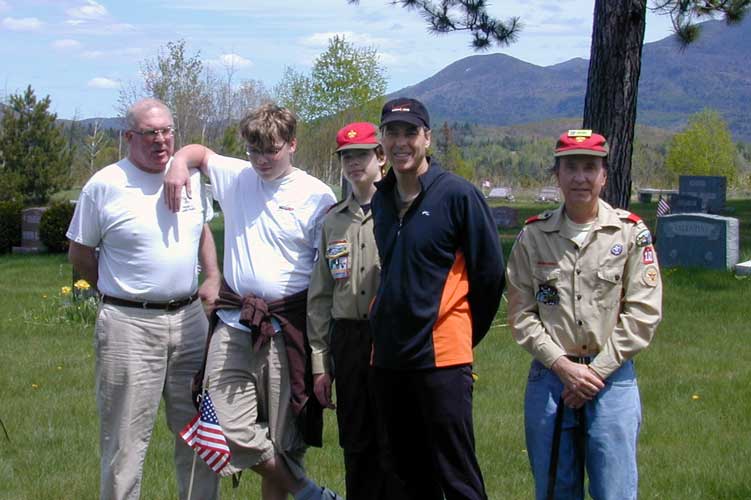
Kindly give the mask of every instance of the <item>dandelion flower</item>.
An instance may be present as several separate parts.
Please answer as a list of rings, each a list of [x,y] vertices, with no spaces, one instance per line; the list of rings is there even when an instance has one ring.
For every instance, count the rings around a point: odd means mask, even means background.
[[[62,370],[62,366],[57,366],[57,370]]]
[[[61,295],[66,296],[70,294],[72,290],[71,287],[67,286],[63,286],[60,291]]]
[[[90,289],[90,285],[87,281],[83,279],[80,279],[74,283],[74,287],[79,290],[86,290]]]
[[[693,394],[692,396],[692,400],[699,400],[700,398],[701,397],[697,394]]]
[[[36,389],[39,388],[39,385],[34,383],[32,383],[32,389]]]
[[[48,297],[48,295],[47,294],[43,294],[42,297],[43,299],[47,299]]]

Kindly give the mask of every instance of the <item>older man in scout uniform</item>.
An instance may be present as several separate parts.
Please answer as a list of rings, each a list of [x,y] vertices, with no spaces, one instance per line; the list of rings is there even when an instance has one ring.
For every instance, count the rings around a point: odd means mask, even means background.
[[[598,197],[607,179],[608,146],[604,137],[589,130],[574,130],[563,134],[556,144],[554,173],[564,198],[562,207],[528,219],[512,250],[507,270],[509,320],[515,340],[533,355],[525,397],[525,420],[527,447],[535,482],[536,498],[584,498],[584,468],[588,474],[590,495],[598,499],[628,499],[637,497],[636,447],[641,417],[641,407],[632,358],[650,343],[661,317],[662,284],[650,233],[639,217],[625,210],[615,209]]]

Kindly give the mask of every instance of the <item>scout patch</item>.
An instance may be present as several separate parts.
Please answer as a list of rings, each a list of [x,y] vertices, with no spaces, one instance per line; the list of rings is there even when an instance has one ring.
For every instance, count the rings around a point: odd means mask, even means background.
[[[620,255],[623,251],[623,246],[620,244],[614,244],[610,251],[612,255],[616,256]]]
[[[652,246],[648,246],[644,248],[643,252],[643,256],[642,258],[643,264],[653,264],[655,259],[654,252],[654,250]]]
[[[643,272],[643,280],[644,284],[651,287],[655,287],[657,285],[659,274],[659,272],[656,265],[653,264],[646,267]]]
[[[560,301],[558,290],[554,287],[546,284],[541,284],[538,291],[536,295],[536,301],[546,305],[558,305]]]
[[[652,244],[652,239],[651,234],[648,229],[645,229],[639,233],[636,238],[636,243],[637,247],[644,247],[648,246]]]
[[[349,243],[345,240],[331,241],[327,246],[325,258],[326,257],[331,274],[334,279],[345,279],[349,277],[350,273],[349,258],[350,248]]]

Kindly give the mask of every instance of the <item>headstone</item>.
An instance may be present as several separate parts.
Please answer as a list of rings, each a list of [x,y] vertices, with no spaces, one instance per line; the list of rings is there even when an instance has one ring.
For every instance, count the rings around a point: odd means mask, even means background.
[[[512,188],[508,187],[498,187],[491,189],[487,196],[488,199],[500,199],[513,200]]]
[[[501,207],[491,207],[491,212],[498,228],[506,229],[516,227],[518,226],[518,212],[515,208],[499,206]]]
[[[640,190],[638,193],[638,201],[641,203],[650,203],[652,199],[652,192],[651,192],[644,190]]]
[[[742,277],[746,277],[751,276],[751,260],[742,262],[735,265],[735,272],[736,276]]]
[[[698,267],[731,270],[739,260],[739,219],[708,214],[672,214],[658,218],[656,244],[660,265],[664,267]]]
[[[679,177],[679,191],[680,195],[686,195],[695,196],[701,198],[703,203],[703,211],[716,214],[721,213],[725,206],[727,182],[725,177],[721,176],[686,176],[684,175]]]
[[[684,213],[703,213],[707,211],[703,207],[703,199],[696,196],[680,194],[671,197],[670,202],[670,211],[675,214]]]
[[[538,193],[536,201],[543,202],[560,202],[560,193],[557,187],[542,187]]]
[[[22,210],[22,223],[21,227],[22,235],[20,247],[13,247],[13,253],[38,253],[46,251],[46,248],[41,241],[39,237],[39,226],[42,215],[47,209],[47,207],[35,207]]]

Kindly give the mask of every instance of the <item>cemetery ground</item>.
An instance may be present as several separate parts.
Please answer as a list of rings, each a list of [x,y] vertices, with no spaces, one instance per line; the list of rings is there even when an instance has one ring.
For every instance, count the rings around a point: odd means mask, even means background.
[[[664,318],[651,347],[636,358],[643,406],[643,420],[639,449],[641,499],[751,499],[751,313],[751,279],[738,280],[729,272],[683,269],[664,270]],[[3,347],[0,351],[0,416],[10,437],[8,441],[0,428],[0,500],[96,499],[98,476],[98,426],[94,397],[93,327],[58,318],[50,304],[71,281],[71,270],[64,255],[0,256],[0,333]],[[491,331],[476,351],[475,428],[479,458],[491,500],[532,498],[532,480],[525,451],[522,406],[529,355],[514,343],[506,323],[504,304]],[[172,463],[172,440],[160,411],[144,467],[142,499],[176,499],[176,487]],[[324,449],[310,448],[306,460],[310,477],[340,492],[344,492],[342,454],[337,442],[334,413],[326,412]],[[751,201],[729,201],[741,223],[741,260],[751,259]],[[258,477],[248,471],[242,478],[239,488],[233,490],[229,478],[222,482],[222,499],[260,498]],[[633,205],[654,230],[655,203]],[[533,203],[517,205],[521,220],[545,208]],[[518,227],[501,232],[505,253],[509,252]],[[213,225],[221,233],[221,219]]]

